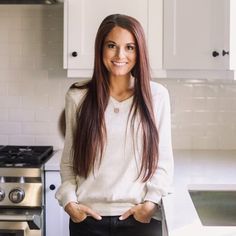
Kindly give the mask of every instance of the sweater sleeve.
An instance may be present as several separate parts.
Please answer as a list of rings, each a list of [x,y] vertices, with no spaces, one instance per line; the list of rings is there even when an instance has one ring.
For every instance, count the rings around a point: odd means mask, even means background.
[[[159,156],[158,165],[156,171],[152,177],[147,183],[147,193],[143,200],[147,201],[151,201],[155,203],[160,204],[161,198],[169,193],[173,177],[173,156],[171,136],[171,129],[170,106],[170,102],[168,90],[163,87],[163,92],[162,90],[161,96],[154,96],[154,112],[157,124],[159,135]],[[159,103],[156,99],[160,100]]]
[[[57,191],[55,196],[59,203],[63,208],[70,202],[73,201],[77,202],[76,189],[76,176],[74,175],[73,168],[72,149],[73,133],[75,126],[76,109],[76,105],[70,94],[70,92],[66,93],[65,105],[66,127],[66,132],[63,153],[62,151],[62,156],[60,166],[61,182],[62,182]]]

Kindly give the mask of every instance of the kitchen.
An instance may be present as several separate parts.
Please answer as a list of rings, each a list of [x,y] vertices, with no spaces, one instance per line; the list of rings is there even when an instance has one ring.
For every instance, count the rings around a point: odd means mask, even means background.
[[[0,145],[52,145],[56,151],[63,148],[63,131],[60,127],[64,105],[64,96],[69,86],[77,80],[76,78],[67,78],[67,70],[63,69],[63,4],[45,5],[4,5],[0,6],[0,129]],[[205,154],[201,154],[202,150],[207,150],[227,156],[234,161],[230,150],[236,150],[236,82],[228,72],[216,71],[216,73],[197,74],[193,76],[188,73],[180,74],[176,72],[175,76],[168,76],[164,79],[164,74],[158,75],[155,79],[167,87],[171,97],[172,119],[172,134],[176,165],[176,180],[181,173],[185,156],[189,167],[191,158],[202,158]],[[55,191],[51,185],[57,186],[58,182],[54,179],[58,172],[58,165],[48,161],[47,169],[48,175],[52,174],[53,181],[46,179],[46,191],[50,192],[52,202]],[[191,176],[193,183],[204,183],[203,175],[195,172],[191,175],[185,169],[187,176]],[[235,184],[233,172],[229,172],[230,180],[229,184]],[[60,156],[58,151],[53,159],[59,162]],[[208,172],[206,167],[205,176],[209,176],[213,172]],[[193,154],[192,150],[196,150],[200,156]],[[171,208],[171,203],[166,203],[166,208]],[[195,171],[202,170],[195,164]],[[169,222],[175,221],[168,214]],[[48,225],[52,224],[56,220],[52,219]],[[227,161],[229,167],[234,165]],[[172,222],[173,227],[178,223]],[[61,225],[59,232],[64,229]],[[191,153],[183,155],[181,150],[185,153]],[[56,204],[55,201],[49,204]],[[48,236],[53,235],[48,232]]]

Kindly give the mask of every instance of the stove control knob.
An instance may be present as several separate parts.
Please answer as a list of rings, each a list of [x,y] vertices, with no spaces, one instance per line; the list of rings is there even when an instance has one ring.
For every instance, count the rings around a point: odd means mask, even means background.
[[[5,193],[3,189],[0,188],[0,201],[3,201],[5,197]]]
[[[16,203],[20,203],[22,200],[23,202],[23,200],[25,196],[25,194],[23,190],[19,188],[18,188],[11,190],[9,194],[9,198],[11,202]]]

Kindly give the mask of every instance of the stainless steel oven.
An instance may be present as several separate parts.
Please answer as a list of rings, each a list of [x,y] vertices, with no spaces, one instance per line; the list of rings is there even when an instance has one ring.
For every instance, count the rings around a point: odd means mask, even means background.
[[[42,212],[39,210],[35,211],[34,209],[33,211],[27,210],[17,210],[8,209],[4,210],[1,210],[0,221],[0,236],[39,236],[43,235],[42,220]]]
[[[42,147],[6,146],[5,149],[0,147],[0,236],[44,236],[44,211],[45,207],[44,204],[44,182],[43,163],[52,153],[52,147]]]

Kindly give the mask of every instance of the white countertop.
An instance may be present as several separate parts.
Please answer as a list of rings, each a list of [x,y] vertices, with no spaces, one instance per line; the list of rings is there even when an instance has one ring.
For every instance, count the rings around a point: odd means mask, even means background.
[[[173,188],[173,193],[163,198],[163,204],[169,236],[236,236],[236,227],[224,227],[211,227],[203,226],[195,209],[188,191],[189,188],[202,189],[204,188],[203,183],[206,189],[227,188],[236,190],[236,150],[232,151],[224,150],[174,150],[175,170],[175,174]],[[45,165],[45,171],[59,171],[60,167],[60,161],[62,153],[62,150],[57,150],[49,161]]]
[[[206,236],[236,236],[236,227],[217,227],[203,226],[197,214],[187,189],[229,189],[227,190],[236,189],[236,173],[235,169],[236,165],[236,151],[194,151],[180,150],[178,151],[174,151],[175,167],[175,173],[173,193],[163,198],[163,203],[167,226],[168,228],[169,236],[199,236],[197,235]]]
[[[54,150],[54,153],[52,157],[46,162],[44,166],[44,170],[49,171],[59,171],[60,169],[60,162],[62,154],[62,150]]]

